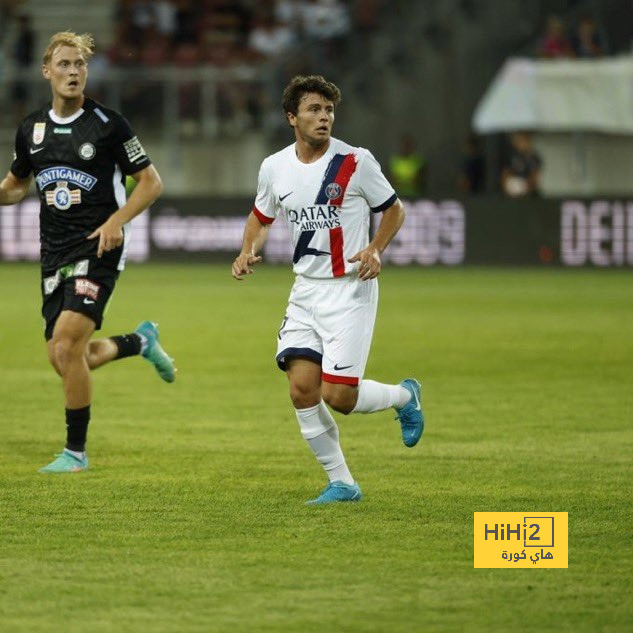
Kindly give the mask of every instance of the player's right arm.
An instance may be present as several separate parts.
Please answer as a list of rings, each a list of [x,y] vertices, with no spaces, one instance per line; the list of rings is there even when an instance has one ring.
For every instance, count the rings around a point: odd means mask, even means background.
[[[31,181],[31,176],[24,178],[18,178],[10,170],[0,184],[0,205],[9,205],[18,203],[26,197]]]
[[[6,205],[15,204],[23,200],[26,196],[28,192],[32,177],[32,166],[30,159],[27,142],[22,131],[22,126],[19,126],[15,135],[15,141],[13,161],[7,174],[0,184],[0,205]]]
[[[261,256],[257,256],[257,254],[264,244],[267,238],[270,227],[270,224],[266,224],[260,221],[255,212],[251,212],[247,220],[244,231],[242,248],[240,253],[233,262],[232,269],[232,276],[238,280],[243,280],[243,275],[252,274],[252,266],[261,261]]]
[[[274,220],[274,197],[271,183],[269,158],[262,162],[259,172],[257,193],[253,209],[247,219],[244,232],[241,252],[234,261],[232,267],[232,276],[238,280],[242,280],[244,275],[253,274],[252,266],[260,262],[262,258],[257,255],[267,239],[270,226]]]

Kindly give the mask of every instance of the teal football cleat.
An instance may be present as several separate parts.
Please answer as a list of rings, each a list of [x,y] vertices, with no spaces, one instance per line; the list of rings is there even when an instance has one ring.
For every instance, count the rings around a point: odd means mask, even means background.
[[[89,466],[87,456],[82,459],[75,456],[67,450],[65,448],[62,453],[55,455],[56,459],[47,465],[41,468],[38,472],[43,473],[70,473],[83,471],[88,469]]]
[[[141,353],[144,358],[153,364],[160,377],[165,381],[170,383],[175,381],[175,371],[173,360],[169,357],[160,344],[157,324],[150,321],[145,321],[138,325],[135,331],[138,334],[143,336],[147,341],[146,349]]]
[[[396,408],[397,415],[395,419],[399,420],[401,425],[402,439],[405,446],[412,447],[416,445],[422,436],[424,429],[424,416],[421,405],[421,385],[416,379],[408,378],[399,383],[412,394],[408,403],[400,409]]]
[[[318,498],[306,502],[307,505],[312,505],[338,502],[359,501],[362,499],[362,491],[357,483],[350,485],[340,481],[335,481],[329,483]]]

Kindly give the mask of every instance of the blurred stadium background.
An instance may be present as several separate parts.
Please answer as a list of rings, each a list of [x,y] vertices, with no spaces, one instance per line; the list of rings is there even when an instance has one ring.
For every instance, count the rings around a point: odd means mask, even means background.
[[[61,394],[39,338],[38,201],[0,208],[0,348],[4,358],[0,382],[0,629],[15,631],[163,632],[350,631],[629,631],[631,620],[630,496],[633,329],[630,268],[633,264],[633,3],[629,0],[99,0],[0,0],[0,153],[8,170],[17,120],[50,97],[39,72],[41,51],[53,31],[91,31],[97,42],[86,93],[125,113],[166,183],[163,198],[135,220],[133,251],[106,322],[105,333],[127,331],[145,317],[159,320],[164,342],[181,369],[174,385],[161,385],[143,361],[130,360],[96,372],[89,472],[81,478],[43,480],[35,471],[61,438]],[[408,220],[385,254],[380,311],[367,375],[385,381],[419,373],[424,382],[429,427],[419,451],[404,451],[388,414],[340,419],[342,444],[367,496],[362,504],[314,513],[301,504],[316,492],[322,475],[302,444],[286,395],[286,378],[273,367],[274,338],[292,279],[285,228],[276,221],[264,254],[268,264],[242,285],[230,279],[228,264],[239,248],[244,220],[252,205],[260,160],[292,140],[278,104],[286,81],[296,73],[322,73],[343,88],[334,136],[371,149],[407,203]],[[472,570],[473,511],[568,511],[569,515],[569,570]],[[536,164],[535,190],[520,180]],[[521,132],[530,132],[527,150],[516,146]]]
[[[480,0],[411,1],[407,0],[201,0],[105,0],[89,3],[72,0],[3,0],[0,36],[0,152],[9,166],[16,121],[50,95],[39,73],[41,51],[51,33],[66,28],[94,33],[98,49],[91,63],[88,93],[127,115],[163,176],[166,192],[149,217],[139,220],[135,248],[137,259],[196,255],[203,259],[237,250],[244,213],[250,209],[259,165],[264,156],[289,142],[290,136],[279,106],[282,87],[293,74],[319,72],[340,84],[345,99],[337,114],[335,135],[372,150],[410,205],[410,220],[388,255],[399,263],[436,264],[493,263],[627,266],[633,264],[633,222],[631,165],[633,161],[633,56],[631,52],[633,9],[630,0]],[[543,164],[536,194],[507,196],[499,178],[514,155],[508,134],[527,129]],[[2,259],[31,259],[37,257],[37,205],[32,201],[2,211]],[[268,258],[285,259],[282,233],[269,246]]]

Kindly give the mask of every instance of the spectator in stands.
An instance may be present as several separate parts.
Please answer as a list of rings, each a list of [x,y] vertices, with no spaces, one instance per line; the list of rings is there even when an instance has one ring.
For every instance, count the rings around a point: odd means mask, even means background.
[[[344,37],[349,31],[351,27],[349,12],[347,6],[339,0],[308,0],[302,3],[301,15],[303,32],[308,39],[319,41],[336,39]]]
[[[230,39],[240,43],[244,43],[248,36],[252,16],[250,8],[246,3],[235,0],[206,0],[204,12],[204,27],[208,34],[224,39]]]
[[[295,32],[287,25],[277,21],[272,11],[268,10],[264,10],[257,15],[254,27],[250,33],[248,41],[249,47],[261,58],[274,58],[278,57],[289,50],[295,41]]]
[[[176,7],[174,2],[170,0],[155,0],[154,5],[154,21],[157,32],[171,41],[174,37],[176,26]]]
[[[30,84],[27,76],[31,68],[34,58],[34,33],[31,27],[31,17],[25,14],[17,16],[18,29],[13,49],[13,61],[15,66],[16,78],[13,84],[12,89],[13,111],[16,125],[24,118],[30,93]]]
[[[597,30],[595,21],[589,16],[584,16],[579,21],[574,35],[572,38],[572,44],[575,55],[579,58],[594,58],[601,57],[604,53],[604,48]]]
[[[531,133],[520,131],[512,134],[510,138],[510,149],[508,157],[502,169],[501,178],[501,184],[503,192],[510,197],[525,197],[537,194],[540,183],[542,161],[539,155],[533,148]]]
[[[115,64],[124,66],[134,64],[138,58],[138,48],[139,42],[135,41],[132,24],[132,6],[135,0],[119,0],[114,9],[114,19],[115,23],[114,32],[114,41],[112,46],[109,51],[110,60]]]
[[[464,144],[457,184],[459,191],[470,194],[478,194],[483,192],[485,188],[485,161],[481,149],[478,137],[472,133],[468,135]]]
[[[400,197],[405,198],[416,198],[421,196],[423,191],[423,179],[426,169],[426,161],[422,154],[416,150],[415,144],[411,136],[407,135],[402,138],[400,150],[389,158],[389,179],[393,187]]]
[[[300,34],[301,30],[302,16],[304,0],[276,0],[274,10],[276,19],[280,22],[286,25],[294,31],[297,36]]]
[[[154,30],[156,21],[153,0],[133,0],[129,5],[131,33],[132,41],[138,43],[142,46],[146,41]]]
[[[573,51],[571,44],[565,32],[565,28],[563,22],[558,16],[550,15],[547,20],[545,34],[540,45],[540,50],[539,54],[541,57],[552,58],[573,57]]]

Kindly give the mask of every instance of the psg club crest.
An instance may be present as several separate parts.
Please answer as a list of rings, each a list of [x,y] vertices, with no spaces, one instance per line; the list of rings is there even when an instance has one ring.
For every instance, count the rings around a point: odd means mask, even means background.
[[[45,134],[46,122],[35,122],[33,130],[33,144],[37,145],[41,144],[44,139]]]
[[[333,183],[328,184],[325,190],[326,195],[329,200],[334,200],[338,198],[342,195],[342,189],[340,185],[335,182],[331,182]]]

